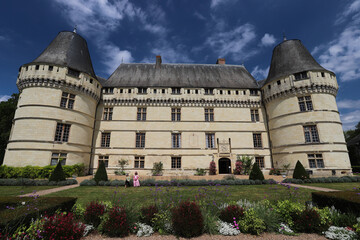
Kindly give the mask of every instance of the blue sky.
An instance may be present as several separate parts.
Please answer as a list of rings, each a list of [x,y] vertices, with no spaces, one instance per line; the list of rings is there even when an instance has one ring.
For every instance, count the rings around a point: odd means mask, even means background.
[[[273,48],[282,41],[284,32],[288,39],[300,39],[322,66],[336,73],[340,87],[337,99],[344,129],[353,128],[360,119],[360,98],[358,89],[360,89],[360,0],[339,1],[335,0],[179,0],[51,0],[12,0],[0,2],[0,101],[5,100],[13,93],[17,92],[16,81],[18,69],[21,65],[32,61],[43,51],[60,30],[72,30],[77,24],[77,32],[87,40],[95,71],[97,75],[108,78],[121,62],[155,62],[155,55],[161,55],[164,63],[215,63],[217,58],[224,57],[227,64],[244,64],[250,73],[258,80],[266,78]]]

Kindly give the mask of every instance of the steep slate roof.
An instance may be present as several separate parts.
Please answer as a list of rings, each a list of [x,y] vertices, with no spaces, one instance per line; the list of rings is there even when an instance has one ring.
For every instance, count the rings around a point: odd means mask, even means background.
[[[31,63],[39,63],[54,64],[69,67],[74,69],[88,74],[91,76],[96,78],[88,49],[86,40],[76,33],[67,31],[62,31],[57,36],[41,54]]]
[[[270,82],[279,78],[284,77],[296,73],[304,71],[315,70],[331,72],[322,67],[312,56],[307,49],[303,45],[300,40],[295,39],[293,40],[286,40],[275,47],[273,51],[269,73],[266,81],[264,85]]]
[[[144,64],[137,63],[133,64],[121,64],[103,85],[105,87],[188,87],[193,88],[197,87],[202,88],[251,88],[255,89],[258,88],[256,81],[247,70],[243,66],[214,64],[210,65],[200,64],[161,64],[161,68],[155,68],[155,64]]]

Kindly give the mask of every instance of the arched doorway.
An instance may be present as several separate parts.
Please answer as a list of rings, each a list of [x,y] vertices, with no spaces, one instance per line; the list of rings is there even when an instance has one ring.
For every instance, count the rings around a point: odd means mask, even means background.
[[[220,158],[218,162],[219,170],[219,174],[230,174],[231,172],[231,160],[227,158],[221,158],[221,160]]]

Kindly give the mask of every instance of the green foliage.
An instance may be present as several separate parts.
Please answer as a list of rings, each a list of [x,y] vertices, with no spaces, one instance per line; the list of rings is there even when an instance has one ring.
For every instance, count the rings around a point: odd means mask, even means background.
[[[301,213],[305,208],[305,207],[303,204],[295,202],[293,202],[289,200],[285,200],[283,201],[278,201],[274,207],[275,210],[277,214],[279,214],[281,218],[285,223],[291,227],[293,227],[294,223],[293,220],[293,216],[294,216]]]
[[[60,159],[56,167],[49,178],[49,182],[56,181],[54,182],[65,181],[66,179],[65,174],[62,168],[61,161]]]
[[[313,192],[312,195],[312,201],[318,205],[320,207],[324,207],[328,206],[329,207],[334,206],[335,208],[340,210],[344,212],[355,213],[355,214],[360,212],[360,203],[359,192],[353,191],[337,191],[335,192]]]
[[[152,222],[151,222],[154,217],[157,212],[158,214],[158,208],[154,205],[149,205],[151,206],[143,207],[141,208],[140,213],[140,220],[143,224],[144,223],[148,225],[151,225]]]
[[[106,170],[104,161],[99,161],[99,165],[95,175],[94,180],[95,180],[97,184],[98,183],[101,181],[108,181],[108,178]]]
[[[250,173],[249,178],[251,180],[261,180],[261,181],[265,179],[264,176],[257,163],[254,163],[254,164]]]
[[[193,175],[198,176],[202,176],[206,175],[206,170],[201,168],[197,168],[196,171],[197,172]]]
[[[355,137],[360,134],[360,123],[359,121],[355,127],[355,129],[351,129],[344,132],[345,137],[346,141],[347,142],[348,142]]]
[[[152,174],[154,176],[162,176],[163,172],[163,163],[161,162],[154,162],[153,165]]]
[[[85,212],[85,208],[80,203],[76,203],[72,208],[71,211],[77,219],[82,219]]]
[[[251,156],[244,155],[240,157],[240,155],[237,155],[237,161],[240,161],[241,163],[241,165],[243,169],[243,174],[249,174],[250,171],[252,167],[253,157]]]
[[[118,160],[118,164],[120,167],[121,171],[115,171],[115,174],[118,175],[125,175],[125,165],[128,165],[129,161],[126,159],[120,159],[122,160]]]
[[[245,233],[249,233],[255,235],[259,235],[264,232],[266,228],[265,225],[264,221],[256,216],[256,213],[254,209],[252,207],[245,212],[243,217],[238,223],[239,227],[241,232]]]
[[[339,211],[332,207],[332,208],[328,209],[330,210],[330,219],[331,225],[339,227],[346,227],[351,226],[357,223],[357,214],[351,213],[343,213]]]
[[[204,220],[204,232],[210,234],[210,235],[214,235],[218,234],[218,224],[217,226],[218,217],[215,215],[211,213],[213,212],[207,211],[202,211],[202,213]]]
[[[295,167],[293,174],[293,178],[296,179],[301,179],[303,180],[309,178],[309,176],[305,169],[299,160],[298,160]]]
[[[320,233],[326,230],[329,226],[325,226],[321,224],[321,218],[320,216],[314,208],[306,208],[299,214],[294,214],[293,218],[294,220],[294,228],[297,232],[312,233]]]
[[[266,227],[266,231],[269,232],[278,232],[279,226],[282,220],[279,215],[273,208],[268,200],[262,200],[264,201],[257,202],[255,206],[253,207],[255,211],[257,216],[264,221]]]
[[[170,234],[172,233],[171,218],[171,213],[169,210],[165,210],[154,214],[154,216],[151,221],[151,226],[153,226],[154,230],[159,232],[161,235],[166,234]]]
[[[209,170],[209,175],[216,175],[216,170],[217,172],[216,168],[216,164],[215,161],[211,161],[210,163]]]

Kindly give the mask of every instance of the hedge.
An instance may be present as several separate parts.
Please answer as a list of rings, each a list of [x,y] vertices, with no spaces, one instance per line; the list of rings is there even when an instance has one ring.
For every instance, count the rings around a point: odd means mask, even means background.
[[[26,225],[30,223],[32,219],[36,219],[38,217],[43,214],[52,215],[59,209],[63,211],[71,211],[72,208],[78,198],[68,197],[8,197],[0,197],[0,229],[7,229],[7,232],[11,233],[17,229],[20,225],[24,224]]]
[[[41,180],[37,180],[25,178],[20,178],[16,179],[0,179],[0,186],[63,186],[77,184],[78,182],[74,179],[68,179],[64,181],[54,182],[56,181]]]
[[[360,177],[358,176],[344,176],[342,177],[327,177],[317,178],[303,179],[305,180],[298,179],[288,178],[282,181],[284,183],[293,183],[297,184],[310,183],[335,183],[354,182],[360,182]]]
[[[345,212],[359,214],[360,210],[360,195],[359,197],[360,192],[350,191],[338,191],[334,192],[312,192],[312,201],[317,205],[320,207],[327,207],[325,206],[331,207],[333,206],[337,209],[343,212]]]
[[[36,178],[40,179],[49,178],[56,166],[48,166],[42,167],[36,166],[16,167],[12,167],[4,165],[3,165],[1,166],[0,167],[0,178],[25,178],[36,179]],[[83,164],[76,164],[74,165],[68,165],[62,166],[66,177],[70,177],[74,175],[80,176],[84,176],[85,172],[85,165]]]
[[[161,180],[155,181],[157,180],[151,178],[140,181],[140,186],[179,186],[204,186],[220,184],[221,185],[250,185],[273,184],[277,183],[274,179],[262,180],[249,180],[245,179],[225,180],[200,180],[180,179],[176,179],[169,181],[165,180]],[[105,181],[101,181],[97,184],[95,180],[91,179],[92,180],[85,180],[81,182],[80,186],[124,186],[125,182],[122,180]],[[132,179],[130,184],[132,185]]]

